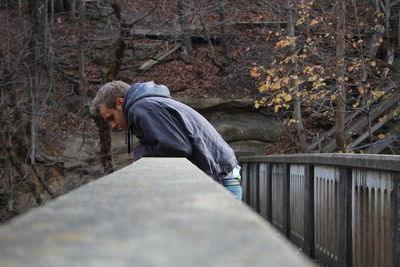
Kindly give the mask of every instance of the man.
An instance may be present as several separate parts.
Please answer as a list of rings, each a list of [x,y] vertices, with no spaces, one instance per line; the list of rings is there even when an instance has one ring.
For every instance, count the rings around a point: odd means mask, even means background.
[[[128,137],[128,151],[130,151],[130,137],[132,133],[139,139],[139,144],[135,147],[133,160],[135,161],[143,157],[185,157],[215,180],[223,185],[234,194],[236,198],[241,199],[242,195],[242,189],[240,185],[240,169],[234,152],[210,123],[196,111],[184,104],[170,98],[170,93],[167,87],[163,85],[157,85],[153,82],[137,83],[131,86],[121,81],[114,81],[105,84],[99,90],[94,100],[94,107],[107,122],[115,129],[126,129]]]

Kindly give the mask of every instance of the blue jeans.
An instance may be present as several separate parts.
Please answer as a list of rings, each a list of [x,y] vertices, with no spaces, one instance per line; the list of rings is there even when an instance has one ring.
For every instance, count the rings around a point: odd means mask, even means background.
[[[236,183],[235,183],[231,185],[227,185],[230,183],[226,183],[225,188],[232,192],[236,199],[241,200],[242,198],[242,188],[240,184]],[[240,172],[241,167],[240,166],[236,166],[232,171],[222,178],[222,184],[224,184],[224,179],[232,180],[233,179],[239,179],[235,181],[239,183],[241,179]]]
[[[232,192],[233,196],[239,200],[243,199],[242,198],[242,187],[239,185],[235,185],[231,186],[226,186],[225,188]]]

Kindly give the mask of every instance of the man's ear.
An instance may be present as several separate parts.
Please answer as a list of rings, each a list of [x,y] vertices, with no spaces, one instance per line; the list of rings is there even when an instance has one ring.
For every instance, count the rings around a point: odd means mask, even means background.
[[[117,98],[116,101],[116,107],[118,108],[120,105],[121,109],[123,107],[124,99],[122,98]]]

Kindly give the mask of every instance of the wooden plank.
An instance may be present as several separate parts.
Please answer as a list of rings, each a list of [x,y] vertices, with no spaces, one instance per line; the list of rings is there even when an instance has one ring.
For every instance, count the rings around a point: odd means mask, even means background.
[[[259,213],[260,212],[259,205],[259,164],[257,163],[252,163],[250,166],[250,176],[249,176],[251,180],[250,183],[250,205],[255,211]]]
[[[156,55],[154,59],[151,59],[142,64],[139,68],[141,70],[145,70],[150,68],[159,63],[164,59],[176,51],[181,47],[181,44],[177,44],[172,48],[162,52]]]
[[[371,111],[370,116],[370,120],[372,121],[376,119],[383,114],[390,108],[394,105],[397,104],[398,98],[399,97],[391,97],[388,99],[380,105],[376,107]],[[364,115],[363,117],[353,124],[347,129],[345,131],[345,138],[347,139],[351,137],[351,136],[355,134],[360,133],[361,130],[368,125],[368,120]],[[323,149],[325,153],[329,153],[333,152],[336,148],[336,142],[335,140],[331,140],[328,145],[326,145]]]
[[[268,180],[268,164],[266,163],[260,163],[259,168],[259,206],[260,214],[263,218],[267,219],[268,189],[267,187],[268,183],[267,178]]]
[[[395,267],[400,266],[400,172],[397,172],[393,174],[393,196],[392,215],[393,213],[392,220],[392,254],[393,260],[392,258],[393,265],[391,266]]]
[[[290,234],[291,230],[290,225],[290,164],[286,163],[284,164],[283,183],[283,230],[285,235],[290,239]]]
[[[338,228],[339,238],[339,266],[346,267],[351,266],[352,262],[352,215],[351,207],[352,173],[352,169],[348,168],[339,168],[339,181],[338,185],[339,189],[339,216],[338,221],[339,223]]]
[[[130,30],[130,38],[137,39],[144,39],[167,40],[178,40],[181,35],[181,31],[158,31],[150,29],[140,28],[135,28]],[[191,29],[190,37],[193,42],[207,42],[208,36],[212,42],[219,43],[221,39],[220,34],[211,33],[205,34],[203,30],[197,29]],[[232,38],[233,34],[226,34],[226,38],[228,39]]]
[[[268,221],[271,222],[272,222],[272,174],[273,164],[271,163],[267,163],[267,203],[267,212],[266,216]]]
[[[328,138],[332,136],[335,132],[335,127],[332,127],[332,128],[320,136],[312,143],[308,146],[308,150],[311,151],[315,149]],[[366,107],[363,106],[363,107],[347,116],[345,117],[346,124],[353,120],[358,116],[362,114],[362,110]],[[391,84],[381,90],[385,92],[385,94],[391,90],[392,89],[396,87],[396,85],[395,84]],[[374,104],[377,100],[373,99],[370,105]]]
[[[304,253],[313,258],[314,256],[315,243],[314,236],[314,165],[305,165],[305,195],[304,202],[305,206],[304,215],[304,243],[303,248]]]
[[[242,194],[242,201],[248,204],[249,202],[249,163],[242,163],[241,170],[241,177]]]
[[[271,22],[265,21],[252,21],[248,22],[244,21],[240,21],[240,22],[235,23],[235,27],[239,29],[250,29],[258,27],[266,28],[270,29],[271,28],[286,28],[288,24],[287,22],[281,21],[282,22],[276,21],[278,22],[270,21]]]
[[[381,140],[383,141],[381,143],[377,143],[378,141],[367,148],[363,151],[364,153],[369,154],[377,154],[381,153],[384,149],[388,148],[395,139],[390,139],[392,140],[386,141]]]
[[[383,127],[386,123],[390,121],[392,117],[392,112],[389,112],[388,116],[386,119],[382,120],[375,124],[371,127],[371,134]],[[354,148],[362,142],[366,140],[369,136],[369,131],[367,131],[365,132],[355,140],[352,143],[351,149],[352,148]]]

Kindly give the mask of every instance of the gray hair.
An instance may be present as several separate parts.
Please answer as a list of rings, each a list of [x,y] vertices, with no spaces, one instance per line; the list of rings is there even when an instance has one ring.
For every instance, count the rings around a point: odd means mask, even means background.
[[[125,94],[130,87],[130,85],[122,81],[113,81],[105,84],[99,89],[93,101],[93,106],[94,112],[98,113],[101,106],[105,105],[108,108],[115,108],[116,106],[116,99],[119,98],[123,98]]]

